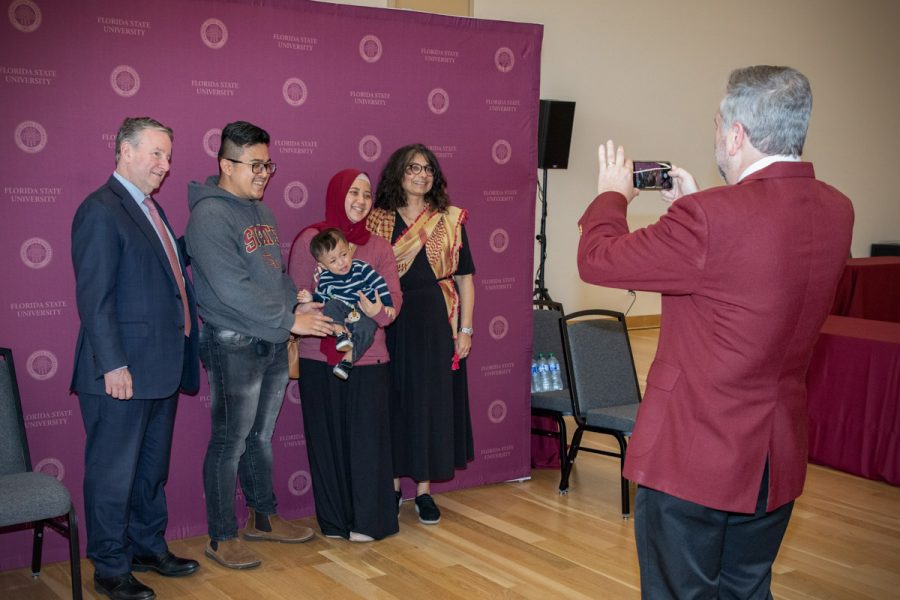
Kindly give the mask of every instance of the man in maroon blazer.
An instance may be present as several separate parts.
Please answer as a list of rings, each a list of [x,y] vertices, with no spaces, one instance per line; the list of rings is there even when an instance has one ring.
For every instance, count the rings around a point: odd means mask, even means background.
[[[770,598],[771,567],[784,534],[795,498],[802,493],[807,461],[806,371],[818,332],[829,310],[849,249],[853,219],[852,204],[842,193],[815,178],[812,163],[800,162],[812,101],[808,79],[794,69],[761,65],[733,71],[715,118],[715,158],[727,185],[699,192],[693,177],[681,168],[672,168],[673,188],[662,196],[673,204],[657,224],[629,233],[625,208],[637,194],[632,185],[632,162],[610,141],[599,149],[598,195],[579,222],[578,268],[583,281],[611,287],[661,292],[662,320],[658,352],[647,377],[647,388],[627,453],[624,476],[640,485],[635,502],[635,529],[643,595],[647,598]]]

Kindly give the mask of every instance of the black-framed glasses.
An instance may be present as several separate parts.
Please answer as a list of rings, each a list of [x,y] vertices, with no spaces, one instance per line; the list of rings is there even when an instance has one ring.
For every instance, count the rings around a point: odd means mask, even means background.
[[[246,162],[225,157],[224,158],[231,162],[250,166],[251,170],[253,174],[261,174],[264,170],[269,174],[273,174],[277,168],[277,164],[271,161],[265,162]]]
[[[426,175],[433,176],[435,172],[434,166],[428,165],[423,165],[416,163],[410,163],[406,165],[404,170],[406,174],[413,175],[418,175],[424,171]]]

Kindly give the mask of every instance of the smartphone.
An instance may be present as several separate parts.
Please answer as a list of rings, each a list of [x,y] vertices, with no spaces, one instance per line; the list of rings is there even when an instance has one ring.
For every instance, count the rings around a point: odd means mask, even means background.
[[[634,161],[633,183],[635,188],[646,190],[667,190],[672,188],[672,180],[669,173],[672,167],[671,163],[666,161]]]

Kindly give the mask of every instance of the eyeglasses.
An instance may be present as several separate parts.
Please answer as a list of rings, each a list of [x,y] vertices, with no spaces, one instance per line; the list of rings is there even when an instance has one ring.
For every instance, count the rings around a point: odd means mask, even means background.
[[[272,174],[276,171],[277,167],[276,163],[270,161],[268,162],[246,162],[234,159],[222,157],[231,162],[250,166],[251,170],[253,174],[261,174],[265,170],[268,174]]]
[[[406,174],[413,175],[417,175],[424,171],[426,175],[430,176],[434,175],[435,171],[434,167],[430,165],[423,165],[416,163],[410,163],[406,165],[404,170]]]

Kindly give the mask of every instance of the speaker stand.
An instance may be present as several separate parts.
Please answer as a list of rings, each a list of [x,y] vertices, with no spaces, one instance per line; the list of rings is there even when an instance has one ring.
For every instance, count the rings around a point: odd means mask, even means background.
[[[547,221],[547,188],[548,176],[547,169],[543,168],[543,184],[540,188],[541,216],[540,227],[540,231],[536,238],[540,245],[540,256],[533,294],[533,299],[541,301],[552,301],[548,291],[545,285],[545,267],[547,251],[546,223]]]

